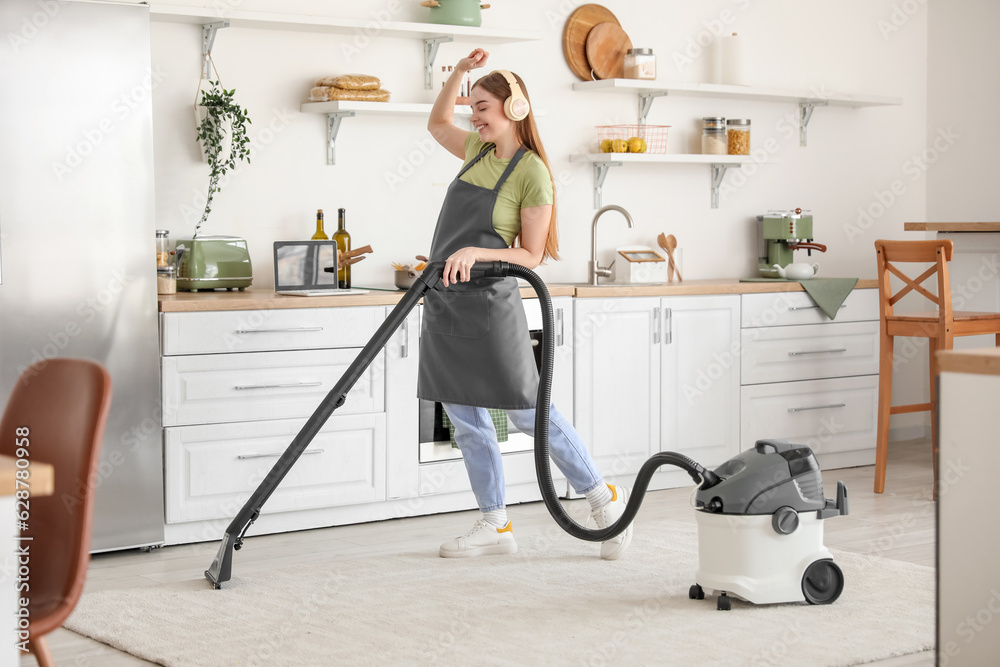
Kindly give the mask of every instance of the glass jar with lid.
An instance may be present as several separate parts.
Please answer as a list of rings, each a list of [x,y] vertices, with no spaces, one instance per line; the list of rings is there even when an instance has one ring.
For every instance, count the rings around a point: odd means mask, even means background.
[[[727,131],[728,139],[727,146],[729,155],[749,155],[750,151],[750,129],[751,121],[748,119],[729,119],[727,122]]]
[[[723,155],[727,154],[726,118],[722,117],[703,117],[702,153],[712,155]]]
[[[157,267],[166,267],[169,263],[169,230],[155,230],[156,240],[156,263]]]
[[[646,48],[635,48],[627,50],[624,63],[624,77],[630,79],[644,79],[651,80],[656,79],[656,59],[652,49]]]
[[[157,291],[158,295],[167,295],[176,293],[176,267],[173,265],[157,266]]]

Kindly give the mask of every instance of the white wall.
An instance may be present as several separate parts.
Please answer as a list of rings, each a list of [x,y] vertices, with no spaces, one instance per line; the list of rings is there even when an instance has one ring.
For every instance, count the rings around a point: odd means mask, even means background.
[[[768,209],[802,207],[814,211],[816,239],[831,249],[817,260],[826,276],[874,277],[874,239],[903,237],[902,222],[926,219],[926,181],[910,161],[927,146],[927,10],[915,0],[908,16],[895,0],[848,0],[836,3],[796,0],[719,0],[696,3],[611,0],[604,4],[615,13],[634,44],[656,50],[660,81],[707,81],[710,58],[696,51],[723,28],[747,39],[748,83],[902,97],[902,106],[856,109],[819,107],[813,115],[807,148],[798,146],[795,104],[664,98],[655,101],[647,122],[672,125],[668,152],[698,152],[702,115],[752,118],[754,148],[773,136],[779,149],[739,187],[729,188],[719,209],[710,209],[708,166],[685,165],[627,166],[613,169],[606,182],[604,202],[625,205],[637,223],[631,231],[613,213],[600,224],[601,261],[610,262],[615,246],[636,243],[654,244],[658,232],[675,233],[684,251],[685,278],[694,279],[751,275],[756,267],[752,219]],[[379,76],[396,101],[430,101],[422,85],[422,42],[376,36],[356,54],[343,53],[355,40],[350,35],[229,28],[219,32],[213,55],[224,82],[249,109],[259,150],[218,195],[204,233],[236,234],[248,239],[255,266],[255,287],[271,287],[271,241],[310,237],[316,208],[327,211],[328,228],[338,207],[346,207],[354,245],[372,244],[375,255],[354,267],[355,284],[391,282],[390,264],[427,251],[441,200],[460,163],[437,148],[424,158],[430,140],[422,119],[357,117],[343,120],[335,166],[325,165],[325,117],[297,112],[316,76],[361,71]],[[563,260],[541,268],[548,281],[585,282],[594,207],[592,167],[567,160],[593,141],[595,124],[637,122],[634,96],[572,92],[573,75],[562,57],[562,25],[579,2],[505,0],[484,11],[484,27],[536,30],[541,41],[491,47],[490,66],[512,68],[524,77],[535,107],[546,111],[538,121],[557,177]],[[153,65],[161,80],[154,89],[157,225],[179,236],[193,232],[207,180],[207,167],[199,162],[192,110],[199,73],[200,28],[192,25],[153,23]],[[373,17],[390,14],[394,20],[422,20],[427,10],[414,1],[360,0],[356,2],[229,0],[238,9]],[[436,64],[452,63],[477,45],[474,41],[442,45]],[[395,187],[386,181],[408,162],[422,162]],[[890,194],[893,180],[901,180],[901,195]],[[687,54],[696,56],[691,64],[677,65]],[[725,184],[738,182],[731,170]]]

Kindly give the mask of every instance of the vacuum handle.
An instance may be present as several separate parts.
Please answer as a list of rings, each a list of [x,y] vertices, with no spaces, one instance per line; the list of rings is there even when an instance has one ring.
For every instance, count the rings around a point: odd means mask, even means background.
[[[511,263],[503,261],[491,261],[489,262],[477,262],[470,268],[470,278],[477,278],[486,277],[491,278],[503,278],[509,275]],[[430,261],[422,272],[419,279],[428,285],[430,289],[434,288],[441,279],[445,265],[445,261]]]

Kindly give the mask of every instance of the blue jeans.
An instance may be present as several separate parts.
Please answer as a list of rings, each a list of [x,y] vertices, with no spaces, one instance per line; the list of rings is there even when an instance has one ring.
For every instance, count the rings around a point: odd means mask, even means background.
[[[455,441],[460,447],[474,493],[481,511],[486,512],[505,507],[505,485],[502,461],[494,425],[486,409],[456,404],[442,404],[455,428]],[[585,494],[604,482],[574,427],[553,405],[550,409],[549,442],[550,455],[577,493]],[[511,421],[517,429],[532,437],[534,433],[535,409],[506,410]]]

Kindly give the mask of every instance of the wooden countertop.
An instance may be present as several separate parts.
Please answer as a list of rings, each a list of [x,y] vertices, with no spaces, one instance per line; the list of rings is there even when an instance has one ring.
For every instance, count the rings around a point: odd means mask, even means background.
[[[1000,232],[1000,222],[908,222],[904,224],[904,231],[926,231],[949,232]]]
[[[948,372],[993,375],[1000,375],[1000,348],[984,348],[969,350],[950,350],[938,352],[937,357],[940,372]]]
[[[373,290],[366,294],[323,297],[302,297],[279,295],[270,290],[249,288],[245,291],[190,292],[179,292],[174,295],[160,295],[159,300],[159,312],[186,312],[285,309],[294,308],[317,308],[351,306],[395,305],[404,292],[397,290],[387,291]],[[664,296],[800,292],[805,290],[799,282],[741,282],[736,278],[641,285],[602,284],[597,286],[555,283],[547,285],[551,296],[573,296],[579,298],[641,296]],[[858,281],[856,289],[875,289],[878,285],[874,278]],[[537,298],[529,286],[521,289],[522,298]]]
[[[51,495],[54,491],[54,468],[50,464],[32,461],[29,467],[29,478],[30,492],[32,496],[44,496]],[[16,478],[16,458],[0,454],[0,496],[14,495],[17,489]]]

